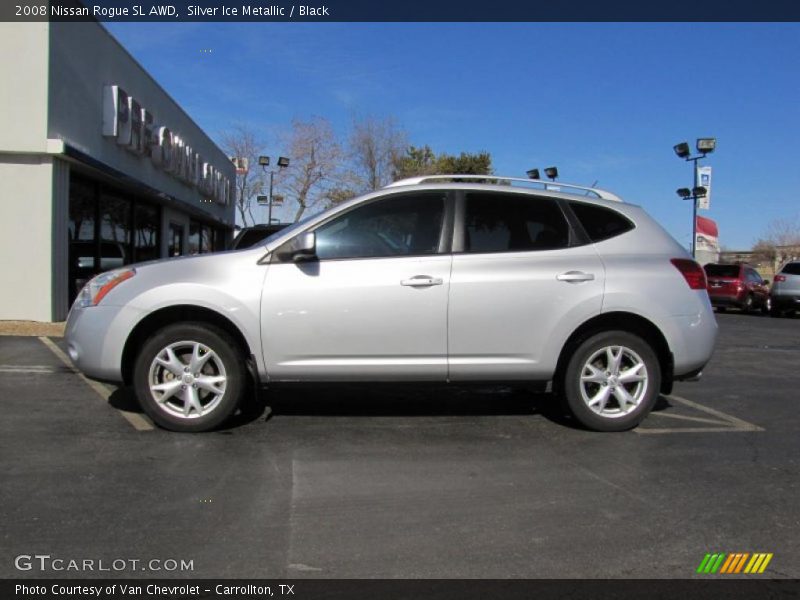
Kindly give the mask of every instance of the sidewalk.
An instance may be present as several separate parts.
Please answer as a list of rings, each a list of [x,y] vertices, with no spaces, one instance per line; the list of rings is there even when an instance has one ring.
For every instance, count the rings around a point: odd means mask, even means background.
[[[24,321],[0,320],[0,336],[36,336],[63,337],[64,332],[65,322],[48,322]]]

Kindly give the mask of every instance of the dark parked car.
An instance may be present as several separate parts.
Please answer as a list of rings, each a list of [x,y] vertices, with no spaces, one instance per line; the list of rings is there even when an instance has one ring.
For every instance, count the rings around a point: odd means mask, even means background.
[[[704,266],[708,282],[708,291],[712,305],[719,311],[723,311],[729,308],[737,308],[745,312],[750,312],[759,309],[766,314],[770,308],[770,300],[768,283],[753,267],[743,264],[708,264]]]
[[[793,313],[800,310],[800,261],[795,261],[785,264],[781,270],[775,277],[770,297],[771,301],[771,315],[777,317],[783,316],[784,313]]]
[[[231,249],[242,249],[252,247],[261,242],[270,236],[284,229],[290,225],[289,223],[273,223],[271,224],[260,224],[244,228],[239,231],[231,243]]]

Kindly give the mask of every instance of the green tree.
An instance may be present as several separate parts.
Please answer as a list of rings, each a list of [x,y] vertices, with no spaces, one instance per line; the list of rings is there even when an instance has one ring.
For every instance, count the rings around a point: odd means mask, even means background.
[[[441,174],[456,174],[489,175],[493,173],[490,154],[488,152],[470,153],[462,152],[457,156],[444,153],[436,155],[429,146],[420,147],[410,146],[404,155],[395,162],[395,179],[419,176]]]

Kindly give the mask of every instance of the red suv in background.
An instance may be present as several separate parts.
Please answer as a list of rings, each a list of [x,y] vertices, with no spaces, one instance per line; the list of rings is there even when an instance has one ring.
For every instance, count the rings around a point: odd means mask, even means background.
[[[706,264],[704,268],[707,276],[709,297],[713,306],[721,312],[730,307],[741,309],[744,313],[759,309],[764,313],[770,312],[770,299],[768,283],[752,266],[740,264]]]

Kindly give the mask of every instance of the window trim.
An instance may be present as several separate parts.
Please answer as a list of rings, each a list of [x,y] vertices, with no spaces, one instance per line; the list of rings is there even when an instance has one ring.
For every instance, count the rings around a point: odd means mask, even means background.
[[[578,243],[581,237],[586,235],[585,232],[576,230],[569,216],[569,212],[565,208],[565,203],[562,199],[540,194],[533,194],[516,190],[472,190],[460,189],[456,191],[455,214],[455,224],[453,238],[452,251],[453,255],[470,255],[529,254],[538,254],[544,252],[560,251],[585,244]],[[489,252],[472,252],[465,249],[466,229],[466,210],[467,194],[477,194],[485,195],[516,196],[524,199],[551,202],[558,207],[566,224],[568,240],[567,245],[561,248],[517,250],[501,250]]]

